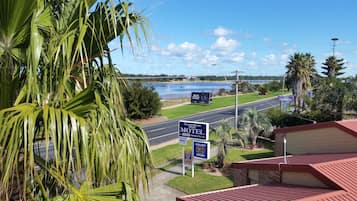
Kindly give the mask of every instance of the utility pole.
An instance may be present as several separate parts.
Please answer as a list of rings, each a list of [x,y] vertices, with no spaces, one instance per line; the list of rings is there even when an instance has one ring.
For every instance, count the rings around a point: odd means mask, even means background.
[[[239,89],[238,91],[239,77],[239,71],[237,70],[233,72],[236,73],[235,91],[235,123],[234,121],[235,128],[238,128],[238,97]]]
[[[338,40],[338,38],[334,38],[330,39],[333,41],[333,56],[335,56],[335,51],[336,43]]]

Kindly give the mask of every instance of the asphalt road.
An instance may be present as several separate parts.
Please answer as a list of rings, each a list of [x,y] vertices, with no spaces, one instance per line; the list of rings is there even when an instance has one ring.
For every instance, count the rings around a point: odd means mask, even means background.
[[[234,118],[235,109],[233,105],[233,107],[212,111],[202,113],[182,118],[178,119],[171,120],[155,124],[147,125],[142,127],[148,135],[150,143],[150,145],[155,145],[169,141],[178,138],[178,120],[186,120],[193,121],[210,123],[210,126],[216,126],[220,121],[228,119]],[[259,111],[265,110],[269,108],[275,107],[280,105],[279,99],[275,98],[270,99],[249,103],[242,105],[238,104],[239,108],[238,114],[242,114],[246,110],[250,108],[255,108]]]
[[[193,121],[210,123],[210,127],[217,125],[220,121],[234,118],[234,107],[233,107],[212,111],[201,113],[183,118],[171,120],[155,124],[147,125],[142,127],[146,132],[148,134],[150,145],[155,145],[163,143],[168,141],[173,140],[178,138],[178,120],[186,120]],[[255,108],[259,111],[265,110],[274,107],[279,106],[280,103],[277,98],[274,98],[255,102],[242,105],[239,105],[239,114],[241,114],[246,110],[250,108]],[[45,144],[43,142],[39,142],[34,145],[34,149],[36,153],[40,153],[41,157],[45,158],[46,154],[45,148]],[[52,143],[50,143],[48,153],[51,160],[54,156],[54,148]]]

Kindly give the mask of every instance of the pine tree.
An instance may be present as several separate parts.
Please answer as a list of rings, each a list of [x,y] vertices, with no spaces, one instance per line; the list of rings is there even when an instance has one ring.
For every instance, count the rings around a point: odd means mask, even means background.
[[[322,69],[326,70],[321,73],[323,74],[330,78],[333,78],[343,74],[344,74],[344,72],[340,72],[347,67],[342,66],[344,65],[344,59],[338,59],[334,56],[331,56],[326,59],[325,63],[321,63],[323,64]]]

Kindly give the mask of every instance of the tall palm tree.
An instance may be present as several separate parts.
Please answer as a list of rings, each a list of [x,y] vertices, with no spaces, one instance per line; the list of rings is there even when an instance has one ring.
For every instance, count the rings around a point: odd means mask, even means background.
[[[341,72],[342,70],[346,68],[346,67],[342,66],[344,65],[344,59],[338,59],[334,56],[329,56],[323,64],[322,69],[324,69],[325,70],[321,73],[323,74],[330,78],[334,78],[340,75],[344,74],[344,72]]]
[[[120,77],[112,62],[108,43],[118,36],[121,44],[125,36],[131,44],[134,39],[139,43],[140,30],[146,35],[146,19],[131,9],[131,4],[126,2],[113,3],[113,1],[98,2],[94,0],[58,0],[2,0],[0,4],[0,146],[0,200],[51,200],[137,200],[139,183],[146,185],[150,172],[151,160],[147,136],[139,127],[126,118],[120,90],[125,83]],[[100,187],[117,182],[117,185],[104,189]]]
[[[315,61],[312,55],[308,53],[296,53],[290,57],[289,61],[286,67],[287,69],[286,74],[292,89],[295,100],[295,108],[296,112],[301,112],[304,107],[304,98],[307,94],[308,89],[311,87],[311,79],[315,76],[316,72],[315,67]]]
[[[246,111],[245,111],[242,116],[240,122],[240,126],[247,132],[249,141],[252,145],[253,149],[254,148],[256,147],[256,143],[258,136],[262,135],[265,136],[270,136],[272,131],[272,126],[269,119],[266,115],[265,113],[260,113],[255,109],[250,109]]]

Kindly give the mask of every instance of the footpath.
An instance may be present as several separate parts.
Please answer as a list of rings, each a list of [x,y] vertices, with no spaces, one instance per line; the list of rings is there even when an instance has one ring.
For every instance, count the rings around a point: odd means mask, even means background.
[[[182,175],[182,163],[178,163],[171,167],[166,169],[161,170],[161,171],[152,177],[149,183],[149,192],[144,192],[141,188],[139,192],[140,194],[140,201],[176,201],[176,197],[182,196],[186,194],[173,188],[172,188],[166,184],[168,181],[178,176]],[[211,147],[211,157],[212,157],[216,156],[217,152],[217,148],[215,147]],[[195,160],[195,164],[199,164],[203,162],[204,161],[201,161]]]

